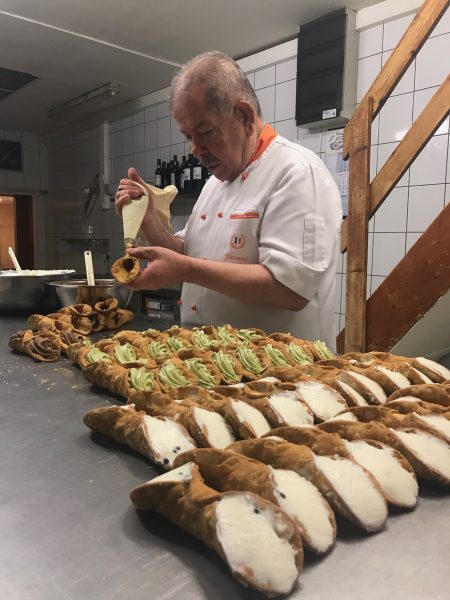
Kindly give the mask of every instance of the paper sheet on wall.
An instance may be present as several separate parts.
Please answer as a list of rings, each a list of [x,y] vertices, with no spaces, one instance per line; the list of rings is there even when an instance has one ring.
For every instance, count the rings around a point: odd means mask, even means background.
[[[340,129],[327,132],[326,147],[324,161],[335,181],[339,189],[341,195],[343,216],[347,216],[348,212],[348,186],[349,166],[348,161],[344,161],[342,157],[343,139],[344,129]]]

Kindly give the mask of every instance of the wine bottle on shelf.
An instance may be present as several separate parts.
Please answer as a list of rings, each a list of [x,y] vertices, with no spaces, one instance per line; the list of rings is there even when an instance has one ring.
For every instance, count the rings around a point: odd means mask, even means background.
[[[184,192],[189,194],[192,190],[192,160],[193,156],[192,154],[188,154],[188,158],[185,162],[184,171]]]
[[[194,158],[192,172],[192,191],[196,193],[200,192],[202,188],[202,167],[198,158]]]
[[[179,166],[179,188],[180,192],[184,192],[185,191],[184,186],[184,172],[186,161],[186,157],[187,156],[183,155],[182,160]]]
[[[166,187],[167,183],[167,168],[166,161],[162,161],[161,174],[161,188],[162,188]]]
[[[160,188],[163,187],[162,184],[162,175],[161,160],[159,157],[157,160],[157,166],[155,172],[155,186]]]
[[[179,190],[179,164],[177,159],[177,155],[174,155],[170,167],[170,184],[176,186]]]

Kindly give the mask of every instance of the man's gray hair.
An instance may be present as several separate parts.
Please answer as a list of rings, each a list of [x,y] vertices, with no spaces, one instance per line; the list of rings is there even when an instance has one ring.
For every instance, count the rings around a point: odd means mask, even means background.
[[[205,95],[207,108],[212,111],[220,113],[231,118],[236,101],[245,100],[252,105],[258,116],[262,116],[260,105],[257,97],[246,75],[235,61],[230,57],[218,51],[207,51],[196,56],[183,65],[172,81],[169,96],[171,104],[178,91],[185,89],[192,85],[200,85],[205,87]]]

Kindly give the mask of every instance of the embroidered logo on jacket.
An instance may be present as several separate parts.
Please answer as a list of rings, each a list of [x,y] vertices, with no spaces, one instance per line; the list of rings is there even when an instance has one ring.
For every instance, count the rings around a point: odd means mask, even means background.
[[[237,250],[243,248],[245,245],[245,238],[243,234],[233,234],[231,238],[230,243],[231,247]]]

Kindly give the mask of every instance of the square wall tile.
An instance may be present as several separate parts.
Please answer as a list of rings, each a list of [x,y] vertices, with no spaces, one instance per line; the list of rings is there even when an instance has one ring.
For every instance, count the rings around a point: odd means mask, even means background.
[[[133,130],[130,126],[130,128],[124,129],[122,131],[122,155],[132,154],[133,150]]]
[[[170,105],[168,101],[163,102],[156,105],[156,110],[157,118],[160,119],[164,117],[170,116]]]
[[[419,116],[432,97],[436,92],[439,88],[437,85],[436,87],[419,90],[414,92],[414,101],[413,120],[415,121]],[[449,133],[449,117],[447,117],[433,135],[440,135]]]
[[[145,178],[145,152],[143,151],[141,152],[135,153],[133,156],[133,165],[139,174],[142,178]]]
[[[156,147],[155,149],[147,150],[145,153],[145,162],[144,177],[146,181],[155,181],[155,173],[157,162],[158,155]]]
[[[270,86],[275,85],[275,66],[272,66],[255,71],[255,80],[254,89],[256,90]]]
[[[297,128],[295,119],[288,119],[288,120],[276,122],[274,128],[280,135],[293,142],[296,142],[297,134]]]
[[[164,118],[158,119],[157,124],[157,133],[158,147],[170,146],[170,117],[166,117]]]
[[[23,150],[35,151],[38,152],[39,150],[39,136],[37,133],[24,131],[22,135]]]
[[[401,141],[412,124],[413,104],[413,92],[396,96],[390,97],[380,111],[379,130],[379,144],[388,142]]]
[[[109,133],[111,134],[113,133],[121,130],[121,119],[118,120],[109,122]]]
[[[430,37],[434,37],[438,35],[441,35],[446,33],[450,33],[450,11],[448,8],[431,34]]]
[[[407,225],[408,232],[424,232],[432,222],[444,208],[445,188],[444,184],[435,185],[413,186],[409,188],[408,222]]]
[[[145,107],[144,115],[144,119],[146,123],[154,120],[157,118],[157,112],[156,105],[153,105],[146,108]]]
[[[280,121],[295,118],[296,86],[296,80],[291,80],[276,85],[275,90],[275,121]]]
[[[283,62],[276,65],[276,84],[293,79],[296,79],[297,73],[297,58],[293,58]]]
[[[117,157],[122,155],[122,134],[121,130],[117,130],[110,134],[110,155],[112,158]]]
[[[371,146],[370,153],[370,181],[372,181],[375,176],[377,172],[378,152],[378,145],[374,145],[376,146]]]
[[[177,159],[179,163],[180,163],[184,154],[184,143],[178,143],[180,144],[175,144],[171,145],[170,152],[171,150],[171,156],[172,158],[175,154],[177,157]]]
[[[377,173],[379,173],[382,167],[388,159],[398,144],[398,142],[393,143],[380,144],[378,147],[378,152]],[[407,170],[397,183],[397,187],[407,186],[409,183],[409,170]]]
[[[382,51],[383,31],[383,25],[381,24],[359,32],[359,43],[358,58],[362,58],[383,52]]]
[[[145,149],[152,149],[157,148],[158,144],[157,132],[158,122],[155,120],[150,122],[146,122],[144,127],[145,131]]]
[[[185,136],[180,131],[177,123],[173,117],[171,117],[170,124],[170,144],[172,145],[180,143],[184,143],[185,139]]]
[[[385,277],[375,276],[373,274],[371,278],[370,295],[372,295],[385,279]]]
[[[132,115],[130,115],[122,119],[122,123],[121,125],[122,129],[124,129],[131,128],[133,124],[132,121]]]
[[[422,234],[418,232],[411,232],[413,233],[408,232],[406,236],[406,251],[407,253],[410,249],[417,241],[421,236]]]
[[[268,122],[273,122],[275,113],[275,85],[261,89],[258,89],[256,92],[261,108],[263,119]]]
[[[383,42],[383,50],[391,50],[395,48],[403,35],[407,29],[414,18],[415,14],[412,14],[384,23]]]
[[[450,33],[428,39],[419,52],[416,58],[416,67],[415,90],[419,89],[436,86],[440,85],[448,75],[449,67],[448,57],[450,56]]]
[[[145,111],[142,110],[132,115],[132,122],[133,126],[139,125],[144,123],[145,121]]]
[[[25,150],[23,152],[23,170],[26,171],[36,172],[39,173],[40,169],[39,156],[39,152],[35,151]]]
[[[341,289],[342,285],[342,281],[344,276],[340,274],[336,274],[335,287],[334,306],[334,310],[336,313],[340,313],[341,303],[341,297],[342,291]]]
[[[377,54],[369,57],[363,58],[358,60],[357,89],[357,102],[360,102],[366,93],[381,69],[381,54]]]
[[[374,237],[372,275],[387,276],[403,257],[405,252],[406,233],[375,233]]]
[[[145,127],[143,123],[134,126],[132,130],[133,132],[133,151],[136,153],[145,151]]]
[[[448,147],[448,135],[433,136],[415,160],[410,168],[410,185],[420,185],[444,183],[446,174],[446,162]]]
[[[415,82],[415,71],[416,67],[415,60],[413,60],[409,67],[395,87],[391,94],[393,96],[413,91]],[[392,50],[387,51],[382,53],[382,66],[384,66],[387,60],[391,54]]]
[[[408,187],[398,187],[393,189],[384,202],[374,215],[375,223],[374,232],[402,232],[406,231],[407,214],[408,204]]]
[[[23,188],[25,184],[24,177],[24,173],[22,172],[11,171],[7,171],[7,186],[13,188]]]
[[[111,183],[116,184],[117,184],[122,177],[123,177],[122,164],[122,158],[120,157],[116,157],[111,159]]]
[[[250,72],[252,73],[245,73],[245,74],[251,85],[254,90],[255,82],[255,76],[254,72]]]

